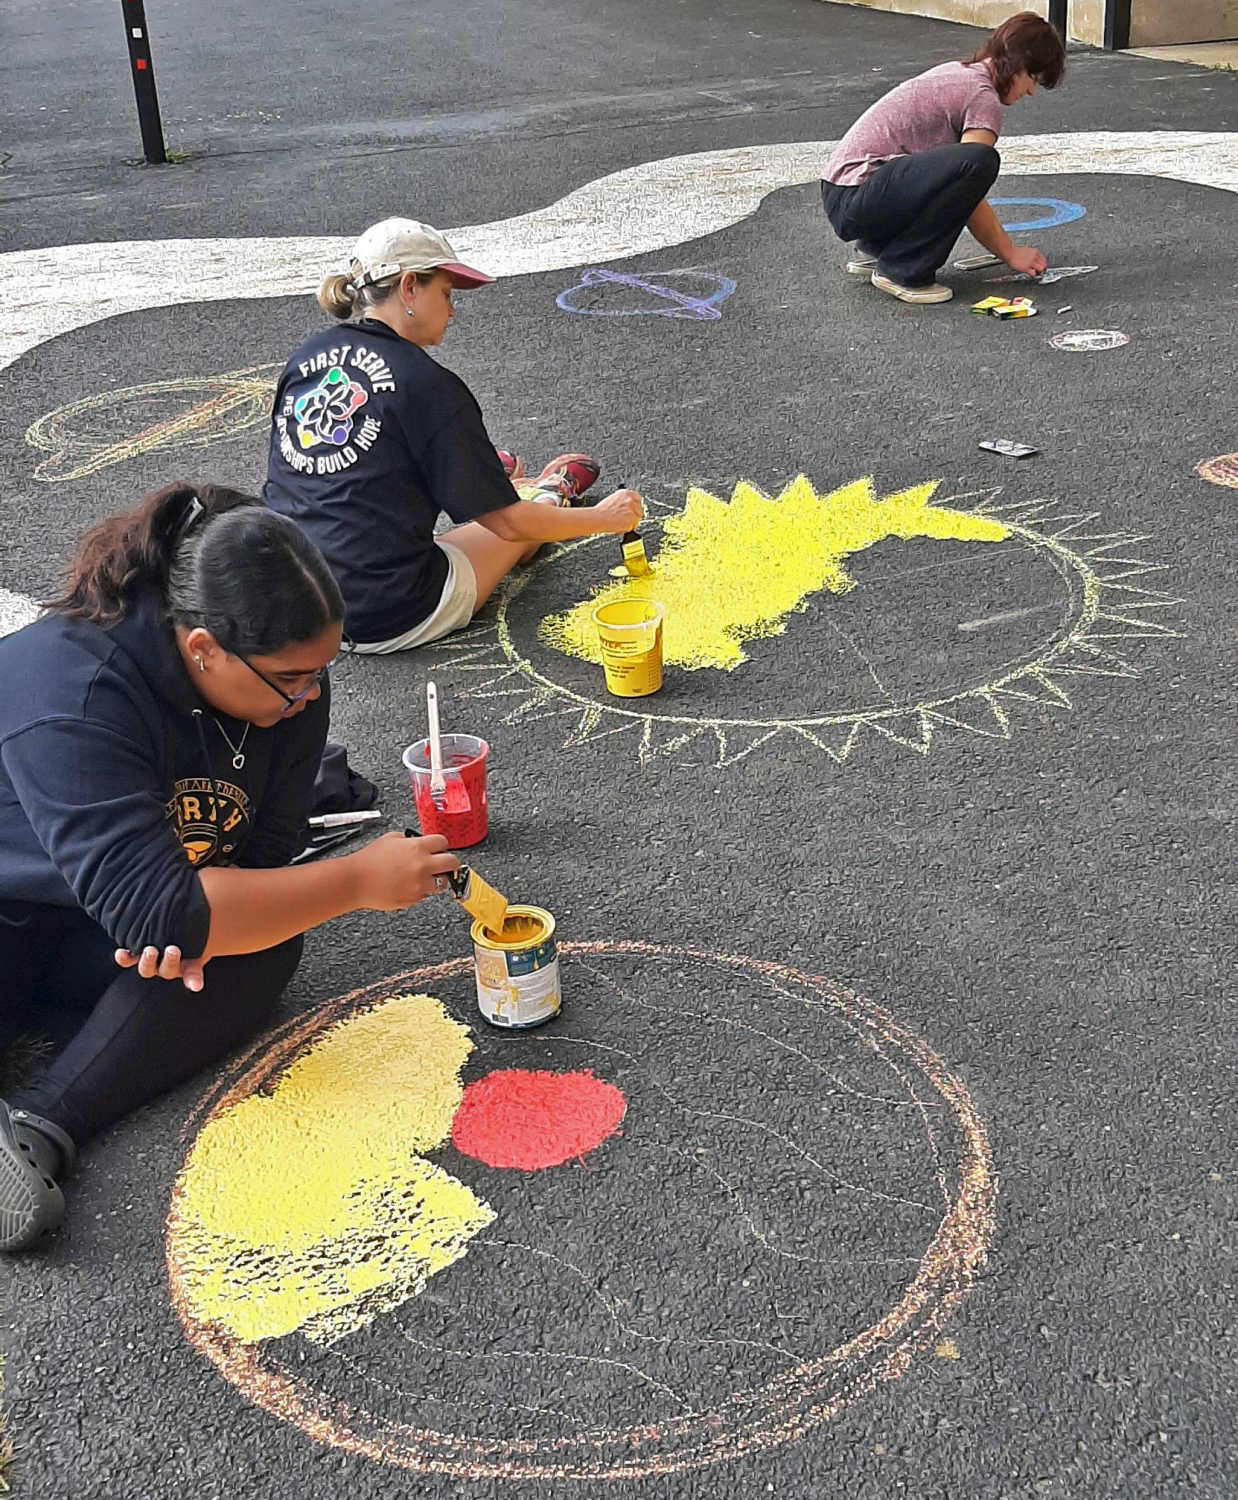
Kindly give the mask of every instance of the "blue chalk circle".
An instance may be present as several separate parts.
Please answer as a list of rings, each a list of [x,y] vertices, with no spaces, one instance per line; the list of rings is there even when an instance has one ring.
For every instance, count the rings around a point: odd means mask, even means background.
[[[1010,198],[989,198],[989,204],[995,209],[1006,207],[1025,206],[1050,210],[1041,217],[1009,223],[999,214],[1004,229],[1008,231],[1030,231],[1054,228],[1085,216],[1086,208],[1080,204],[1053,198],[1014,197]]]

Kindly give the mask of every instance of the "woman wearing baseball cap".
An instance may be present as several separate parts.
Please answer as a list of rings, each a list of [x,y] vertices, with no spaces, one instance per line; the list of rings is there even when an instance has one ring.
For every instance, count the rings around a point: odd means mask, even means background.
[[[440,231],[411,219],[391,218],[369,228],[357,242],[348,270],[325,278],[318,295],[319,305],[341,324],[311,338],[292,355],[277,385],[265,501],[298,523],[327,559],[345,599],[345,631],[359,651],[390,652],[428,643],[466,625],[513,566],[532,557],[542,543],[633,529],[644,514],[640,495],[621,489],[586,510],[567,508],[597,476],[598,466],[582,455],[562,455],[530,487],[514,493],[520,463],[498,454],[486,431],[479,405],[463,381],[424,352],[441,343],[454,313],[453,292],[490,284],[495,278],[463,264]],[[433,529],[443,511],[457,526],[437,538]]]

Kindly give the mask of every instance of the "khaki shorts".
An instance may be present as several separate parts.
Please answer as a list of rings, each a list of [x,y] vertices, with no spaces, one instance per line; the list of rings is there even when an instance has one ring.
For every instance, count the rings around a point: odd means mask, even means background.
[[[467,625],[471,620],[476,607],[477,583],[472,565],[466,554],[446,540],[437,540],[435,544],[447,556],[449,568],[440,599],[434,611],[416,626],[397,637],[383,642],[358,644],[352,649],[361,654],[386,654],[414,648],[433,642]]]

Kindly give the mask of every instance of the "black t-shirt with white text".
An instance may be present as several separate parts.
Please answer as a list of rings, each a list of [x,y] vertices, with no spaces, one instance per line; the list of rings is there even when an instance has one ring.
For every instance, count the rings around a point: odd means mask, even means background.
[[[446,555],[434,543],[434,527],[441,511],[461,524],[516,502],[515,494],[486,431],[479,406],[461,379],[381,323],[370,319],[334,327],[312,337],[291,357],[277,385],[265,499],[270,508],[296,521],[324,555],[341,588],[346,606],[345,632],[354,642],[373,643],[397,637],[429,617],[439,602],[449,569]]]

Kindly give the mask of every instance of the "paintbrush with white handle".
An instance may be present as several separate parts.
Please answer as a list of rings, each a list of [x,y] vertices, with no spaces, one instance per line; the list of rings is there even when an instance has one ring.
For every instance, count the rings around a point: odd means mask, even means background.
[[[427,701],[429,728],[429,746],[431,773],[430,782],[430,793],[432,802],[437,809],[442,810],[447,806],[446,783],[443,764],[437,689],[435,682],[431,681],[427,685]]]

